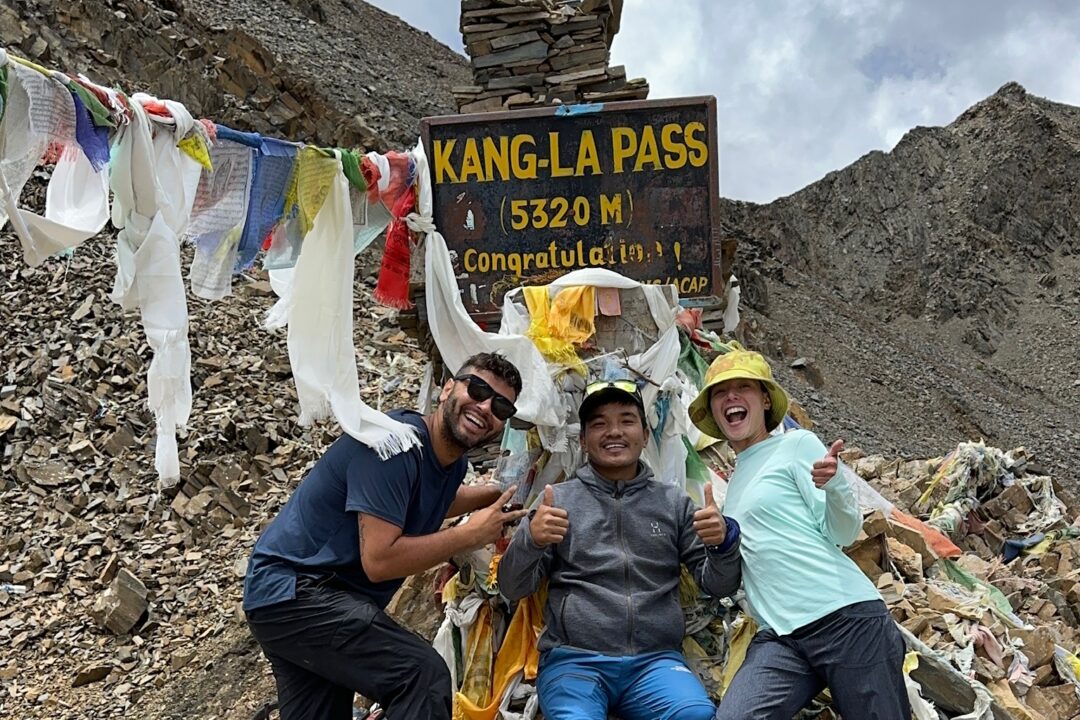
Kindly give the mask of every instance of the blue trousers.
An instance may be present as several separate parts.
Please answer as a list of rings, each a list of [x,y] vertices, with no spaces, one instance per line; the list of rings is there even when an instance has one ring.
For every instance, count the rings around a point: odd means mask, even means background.
[[[783,637],[768,629],[759,631],[752,640],[743,663],[719,705],[715,720],[789,720],[827,686],[841,717],[862,720],[910,720],[911,714],[902,672],[905,651],[903,639],[882,601],[867,601],[844,607]]]
[[[561,647],[546,652],[541,659],[537,683],[540,706],[546,720],[606,720],[610,711],[623,720],[712,720],[714,707],[701,683],[687,665],[683,656],[675,651],[655,652],[637,656],[614,657]]]

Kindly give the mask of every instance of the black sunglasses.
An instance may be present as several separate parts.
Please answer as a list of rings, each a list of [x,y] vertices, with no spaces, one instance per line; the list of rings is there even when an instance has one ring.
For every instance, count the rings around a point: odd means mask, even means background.
[[[505,421],[516,415],[516,406],[506,397],[498,393],[483,379],[473,374],[465,374],[453,377],[455,381],[467,382],[467,391],[470,398],[477,402],[483,402],[491,398],[491,413],[501,421]]]

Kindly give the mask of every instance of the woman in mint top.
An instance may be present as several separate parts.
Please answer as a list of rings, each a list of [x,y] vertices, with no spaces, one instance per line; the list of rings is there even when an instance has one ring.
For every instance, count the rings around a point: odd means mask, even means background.
[[[841,550],[857,538],[863,520],[854,492],[839,469],[836,456],[843,444],[838,441],[828,450],[813,433],[800,429],[775,435],[770,432],[781,424],[788,407],[788,396],[772,377],[771,369],[761,354],[736,349],[717,358],[709,368],[704,388],[689,408],[691,419],[704,434],[726,439],[737,455],[735,469],[729,480],[723,513],[740,523],[742,542],[743,584],[749,611],[760,627],[715,715],[716,720],[789,720],[827,686],[843,718],[907,720],[911,717],[902,671],[904,643],[876,588]]]

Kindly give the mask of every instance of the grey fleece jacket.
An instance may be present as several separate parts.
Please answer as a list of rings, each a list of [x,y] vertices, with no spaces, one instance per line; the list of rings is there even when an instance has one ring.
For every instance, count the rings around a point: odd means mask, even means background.
[[[540,548],[532,540],[528,518],[521,523],[499,565],[498,580],[501,593],[510,600],[518,600],[537,590],[546,576],[549,580],[548,598],[544,610],[545,629],[537,644],[541,652],[563,645],[611,656],[635,655],[662,650],[680,650],[684,634],[684,622],[679,600],[680,563],[685,564],[702,589],[719,598],[736,592],[742,579],[738,539],[723,554],[707,550],[693,528],[694,504],[680,487],[655,481],[650,469],[642,463],[639,474],[631,482],[613,483],[598,476],[589,464],[582,467],[568,480],[554,486],[554,505],[568,511],[569,529],[561,543]]]

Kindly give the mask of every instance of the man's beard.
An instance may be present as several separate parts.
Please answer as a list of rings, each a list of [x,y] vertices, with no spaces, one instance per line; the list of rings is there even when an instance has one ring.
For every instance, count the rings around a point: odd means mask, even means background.
[[[441,405],[442,421],[441,435],[445,441],[464,451],[472,450],[476,445],[485,443],[488,438],[484,438],[475,444],[471,443],[469,439],[459,434],[457,418],[460,404],[456,398],[450,397]]]

